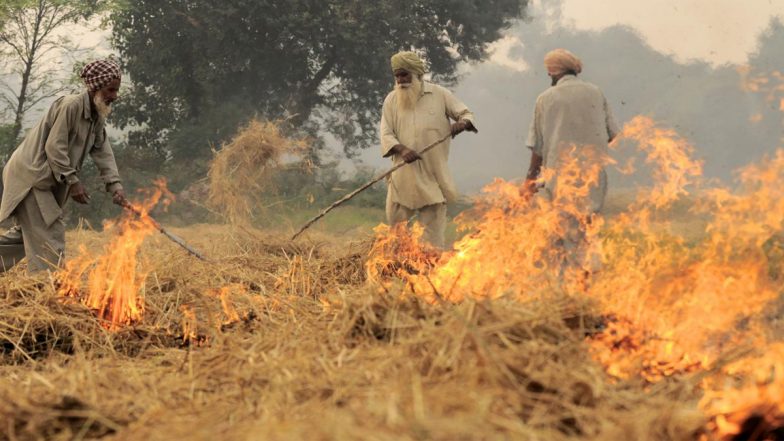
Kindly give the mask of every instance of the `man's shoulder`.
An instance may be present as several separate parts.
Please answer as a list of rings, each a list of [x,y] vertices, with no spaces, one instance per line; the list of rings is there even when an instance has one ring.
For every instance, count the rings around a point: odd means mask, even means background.
[[[541,92],[537,97],[537,98],[536,102],[539,103],[545,100],[549,97],[552,96],[558,92],[555,91],[556,87],[551,87]]]
[[[83,94],[70,94],[68,95],[64,95],[59,97],[52,103],[51,108],[60,111],[77,112],[83,110],[84,104],[84,98]]]
[[[598,92],[602,92],[599,86],[593,83],[587,81],[581,80],[579,84],[580,84],[584,87]]]
[[[582,89],[585,90],[589,90],[601,93],[601,89],[593,83],[584,80],[580,78],[575,78],[575,79],[566,84],[565,85],[565,89],[572,88]]]
[[[453,94],[448,88],[431,82],[424,82],[424,88],[425,92],[435,93],[441,95]]]
[[[557,99],[561,97],[565,98],[571,96],[575,91],[580,90],[584,91],[589,90],[597,93],[602,94],[601,90],[597,85],[580,79],[575,79],[565,84],[560,84],[557,86],[551,87],[544,91],[538,96],[537,101],[541,101],[549,99]]]
[[[84,94],[80,93],[76,94],[72,94],[64,95],[57,99],[62,101],[62,105],[73,106],[79,106],[79,107],[83,106],[84,100]]]
[[[391,102],[394,99],[395,95],[395,91],[393,90],[388,93],[384,100],[384,105],[386,105]]]

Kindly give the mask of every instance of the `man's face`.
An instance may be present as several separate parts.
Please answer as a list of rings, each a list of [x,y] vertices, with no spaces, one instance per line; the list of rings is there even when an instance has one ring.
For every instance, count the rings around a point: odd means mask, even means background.
[[[393,72],[396,84],[402,87],[407,87],[411,85],[413,79],[413,75],[409,72],[403,69],[398,69]]]
[[[106,105],[110,105],[118,99],[121,80],[118,78],[113,80],[101,89],[98,92],[103,99]]]

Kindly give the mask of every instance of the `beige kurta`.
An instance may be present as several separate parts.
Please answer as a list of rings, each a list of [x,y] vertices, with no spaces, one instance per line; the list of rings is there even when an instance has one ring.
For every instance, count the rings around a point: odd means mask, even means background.
[[[474,114],[446,88],[424,81],[421,95],[413,109],[404,112],[398,108],[396,95],[394,91],[387,96],[383,104],[380,131],[382,156],[388,156],[392,147],[400,143],[415,151],[420,151],[427,146],[450,133],[451,127],[450,119],[470,121],[475,127]],[[454,200],[457,196],[457,191],[448,166],[448,160],[450,141],[448,140],[424,154],[423,158],[397,170],[391,177],[388,184],[388,199],[410,209],[416,210],[426,206]],[[403,161],[400,155],[394,155],[392,159],[395,165]]]
[[[0,206],[0,222],[8,218],[31,191],[46,225],[50,226],[62,216],[63,208],[68,196],[68,187],[79,180],[78,176],[87,152],[91,155],[107,188],[110,193],[122,188],[114,156],[104,129],[105,121],[92,113],[88,92],[59,98],[51,105],[46,115],[28,133],[24,140],[11,156],[3,171],[3,194]]]
[[[543,167],[556,171],[555,177],[545,182],[545,193],[550,196],[554,194],[559,170],[573,148],[578,149],[576,153],[580,154],[580,149],[592,149],[591,154],[584,155],[585,159],[604,159],[608,153],[608,142],[616,136],[619,130],[602,91],[595,85],[585,82],[573,75],[567,75],[560,79],[556,86],[550,88],[538,97],[526,145],[543,158]],[[592,189],[588,203],[590,211],[596,212],[602,208],[607,189],[606,174],[601,167],[599,184]]]

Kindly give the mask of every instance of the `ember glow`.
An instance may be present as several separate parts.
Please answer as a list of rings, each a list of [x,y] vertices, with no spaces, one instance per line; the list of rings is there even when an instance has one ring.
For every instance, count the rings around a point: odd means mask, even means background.
[[[141,217],[126,210],[117,220],[107,221],[104,227],[106,231],[115,236],[104,248],[101,254],[95,254],[82,247],[76,257],[68,260],[65,267],[59,275],[60,286],[59,295],[76,297],[105,321],[107,328],[112,329],[139,321],[143,315],[146,271],[140,261],[139,250],[145,238],[157,231],[147,215],[151,209],[160,203],[168,204],[173,198],[166,188],[164,181],[157,181],[154,189],[148,192],[143,202],[132,205],[141,213]]]
[[[520,196],[519,185],[499,180],[486,187],[473,212],[457,218],[461,229],[470,232],[451,251],[435,258],[416,253],[419,235],[399,228],[377,228],[378,240],[368,264],[370,277],[384,283],[384,274],[377,268],[394,269],[416,294],[454,301],[510,296],[522,301],[552,294],[586,296],[596,301],[605,327],[587,339],[592,352],[613,379],[640,379],[651,384],[672,376],[706,373],[700,384],[705,394],[700,406],[711,419],[714,434],[727,439],[743,430],[742,423],[752,417],[760,417],[774,426],[782,421],[784,374],[782,344],[769,342],[762,313],[780,296],[784,261],[771,258],[764,247],[784,227],[784,150],[739,172],[737,188],[710,187],[701,179],[702,167],[688,141],[646,117],[636,117],[625,126],[617,144],[635,145],[655,183],[640,192],[624,212],[607,219],[580,215],[589,178],[580,174],[579,157],[566,165],[553,200]],[[687,201],[691,218],[705,220],[697,238],[685,234],[669,220],[673,209]],[[561,243],[577,230],[583,230],[583,246],[565,252]],[[406,250],[401,255],[393,245],[397,241]],[[607,164],[607,159],[590,163]]]

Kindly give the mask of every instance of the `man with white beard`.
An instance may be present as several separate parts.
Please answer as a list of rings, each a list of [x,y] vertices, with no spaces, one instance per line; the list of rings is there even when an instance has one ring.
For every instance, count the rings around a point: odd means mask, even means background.
[[[382,157],[392,157],[395,164],[405,161],[408,165],[395,171],[388,180],[386,207],[387,220],[390,225],[408,221],[417,213],[419,222],[424,225],[424,239],[436,247],[443,248],[446,223],[446,203],[454,200],[458,195],[447,163],[450,143],[448,139],[422,155],[418,153],[426,147],[451,133],[453,137],[466,130],[476,132],[473,113],[447,89],[422,80],[425,70],[424,62],[414,52],[399,52],[390,59],[395,82],[395,90],[389,93],[383,104],[380,130]]]
[[[8,270],[26,255],[30,273],[57,268],[61,265],[65,247],[65,225],[62,218],[64,205],[69,197],[81,204],[87,204],[90,198],[79,176],[85,156],[89,152],[98,169],[108,192],[112,193],[114,204],[122,205],[125,199],[113,152],[106,135],[105,123],[113,102],[117,99],[121,81],[121,72],[118,64],[110,60],[98,60],[86,65],[80,74],[87,90],[82,93],[58,98],[37,125],[28,132],[24,140],[12,154],[3,171],[3,193],[0,205],[0,223],[12,216],[18,225],[0,236],[0,273]]]

